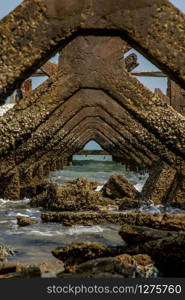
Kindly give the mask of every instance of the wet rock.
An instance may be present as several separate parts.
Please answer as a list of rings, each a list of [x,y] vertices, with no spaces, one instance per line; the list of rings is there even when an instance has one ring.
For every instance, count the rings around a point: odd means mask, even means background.
[[[106,257],[94,259],[88,261],[77,266],[76,267],[75,272],[72,272],[71,276],[78,277],[86,277],[84,278],[93,277],[106,277],[109,273],[109,277],[111,277],[117,275],[120,277],[133,277],[133,275],[136,270],[136,266],[134,261],[130,255],[124,254],[123,254],[121,259],[118,258],[120,257]],[[61,278],[63,277],[65,278],[66,273],[61,273],[57,276]]]
[[[73,183],[64,187],[59,187],[55,185],[51,186],[51,189],[49,190],[50,198],[54,200],[59,199],[64,200],[68,199],[68,197],[76,196],[79,192],[84,191],[92,191],[96,189],[98,185],[96,182],[92,182],[82,177],[77,179],[73,181]]]
[[[127,242],[129,251],[133,252],[144,253],[149,254],[156,263],[156,265],[160,272],[168,276],[185,276],[185,231],[169,231],[153,229],[147,227],[137,226],[123,226],[119,232],[122,238]]]
[[[33,200],[38,197],[38,202],[42,195],[44,198],[44,192],[46,197],[47,195],[47,200],[48,198],[48,192],[50,189],[50,188],[54,186],[50,181],[43,179],[42,181],[38,180],[40,181],[36,180],[35,182],[32,182],[32,185],[28,184],[23,187],[22,185],[20,192],[21,196],[21,199],[26,198],[30,198]],[[35,202],[37,202],[36,200]],[[36,203],[35,204],[36,206]]]
[[[115,276],[127,278],[128,277],[152,277],[154,272],[154,264],[150,256],[145,254],[134,255],[132,256],[126,253],[118,255],[115,251],[116,247],[104,247],[103,251],[95,254],[101,256],[97,258],[92,258],[93,256],[91,254],[91,259],[87,260],[90,256],[86,257],[86,261],[79,264],[79,256],[76,256],[76,261],[74,257],[69,263],[65,265],[65,271],[58,274],[57,277],[63,278],[76,277],[82,277],[86,278],[91,277],[115,277]],[[92,244],[88,245],[86,242],[85,248],[87,252],[88,246],[90,252],[92,249]],[[79,254],[83,256],[84,247],[84,243],[80,245],[83,249],[81,253]],[[79,244],[73,245],[67,246],[74,249],[74,246],[79,247]],[[104,255],[109,257],[100,257],[103,255]],[[69,253],[70,257],[73,253]],[[109,256],[107,255],[115,255],[113,256]],[[117,250],[118,253],[118,247]]]
[[[45,192],[40,193],[32,199],[31,199],[30,203],[29,203],[31,207],[45,207],[47,206],[48,198],[48,191],[43,191]]]
[[[96,206],[96,210],[101,212],[102,211],[106,211],[104,212],[109,211],[118,211],[119,206],[117,205],[107,204],[106,206],[104,205],[98,205]],[[118,201],[117,198],[116,200]]]
[[[175,235],[173,235],[169,237],[163,238],[157,240],[153,240],[143,244],[140,248],[142,248],[144,252],[150,254],[152,258],[156,261],[156,265],[161,272],[167,277],[167,276],[174,277],[185,277],[185,232],[179,232]]]
[[[86,242],[84,243],[80,243],[68,245],[64,247],[59,247],[53,250],[52,253],[56,258],[63,261],[65,265],[65,269],[70,270],[70,271],[73,270],[75,265],[78,265],[84,262],[98,257],[109,256],[110,252],[109,248],[106,246],[100,243],[90,242]],[[72,269],[71,268],[72,265]]]
[[[35,265],[29,265],[17,263],[12,263],[14,264],[8,264],[0,265],[0,278],[34,278],[41,277],[41,272],[39,267]]]
[[[80,182],[82,185],[83,186],[88,184],[88,188],[95,190],[98,186],[98,182],[90,181],[89,182],[86,178],[80,177],[82,178],[72,179],[58,178],[53,181],[58,183],[65,184],[75,184],[79,185]]]
[[[35,219],[27,217],[21,216],[17,216],[17,223],[18,225],[23,227],[26,226],[32,225],[37,223],[39,222]]]
[[[43,278],[52,278],[56,277],[56,274],[64,271],[64,266],[63,262],[62,262],[58,260],[54,261],[51,261],[45,262],[39,265],[40,270],[42,275],[40,276]]]
[[[40,268],[36,265],[21,265],[17,267],[17,277],[26,278],[38,278],[36,277],[40,278],[41,276],[41,272]]]
[[[102,190],[102,194],[104,197],[108,197],[112,199],[121,198],[126,197],[134,199],[135,197],[139,195],[139,193],[132,184],[130,184],[126,178],[119,174],[113,174],[109,179],[107,183],[103,186]]]
[[[63,187],[52,184],[48,185],[48,189],[42,193],[32,199],[30,203],[31,206],[36,207],[41,206],[47,209],[54,211],[74,211],[101,210],[101,208],[107,210],[111,209],[111,205],[120,204],[121,200],[120,199],[113,201],[111,199],[103,197],[100,192],[96,191],[97,186],[97,182],[91,182],[84,178],[78,178],[68,185]]]
[[[10,200],[20,200],[20,189],[19,174],[16,168],[15,172],[10,173],[8,176],[4,176],[3,178],[0,178],[0,183],[1,181],[0,188],[0,198]]]
[[[155,229],[170,230],[178,231],[181,230],[185,230],[185,214],[172,214],[168,213],[152,214],[144,212],[112,212],[103,211],[99,212],[80,212],[76,213],[72,212],[43,212],[41,215],[42,221],[47,222],[57,222],[61,223],[66,226],[77,225],[84,225],[107,224],[118,224],[122,225],[126,224],[142,226],[147,226]]]
[[[6,245],[0,243],[0,261],[2,261],[7,260],[5,259],[9,256],[13,256],[15,252],[14,251],[12,248]]]
[[[119,210],[123,210],[134,209],[138,208],[145,204],[146,204],[146,202],[130,198],[125,198],[127,197],[123,198],[120,205],[119,206]]]
[[[149,227],[141,226],[126,225],[128,224],[122,226],[119,232],[120,236],[124,239],[123,240],[129,243],[134,244],[146,242],[153,240],[157,240],[161,238],[172,237],[173,235],[175,239],[177,232],[175,231],[170,231],[154,229]]]

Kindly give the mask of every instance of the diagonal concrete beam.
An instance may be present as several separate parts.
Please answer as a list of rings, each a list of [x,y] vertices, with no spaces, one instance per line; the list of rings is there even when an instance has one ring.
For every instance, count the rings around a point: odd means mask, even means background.
[[[0,148],[2,161],[7,157],[7,161],[3,161],[9,166],[13,166],[13,160],[15,164],[15,150],[19,148],[19,157],[21,146],[26,155],[26,148],[30,153],[36,151],[37,147],[41,147],[61,128],[61,117],[63,114],[63,104],[81,88],[91,90],[101,89],[110,96],[115,102],[119,103],[119,107],[114,114],[115,118],[122,124],[119,128],[120,131],[122,126],[127,127],[133,137],[136,138],[150,151],[174,167],[184,171],[184,146],[185,118],[181,116],[174,110],[163,103],[159,97],[151,92],[125,70],[124,60],[120,60],[122,53],[123,44],[121,39],[114,37],[110,38],[106,37],[79,37],[68,45],[63,51],[60,60],[60,68],[62,75],[57,73],[56,77],[52,77],[45,83],[11,111],[6,114],[2,119],[1,123],[3,129],[1,133]],[[24,145],[31,136],[35,142],[30,144],[29,149]],[[101,103],[101,96],[98,100],[97,105]],[[74,113],[74,104],[72,109],[68,111]],[[119,116],[119,109],[121,113]]]
[[[77,127],[76,134],[78,134],[78,125],[84,120],[91,118],[93,123],[93,126],[96,127],[95,121],[98,121],[97,117],[101,119],[102,121],[107,123],[110,127],[109,126],[106,130],[105,125],[102,124],[102,131],[104,128],[104,133],[111,142],[112,138],[118,150],[124,154],[127,153],[127,156],[130,157],[130,161],[132,161],[132,165],[135,164],[141,165],[150,166],[153,161],[147,157],[143,152],[138,152],[137,150],[133,150],[128,140],[126,140],[123,134],[118,131],[114,129],[114,122],[112,118],[99,107],[94,108],[94,107],[87,108],[82,109],[72,118],[56,133],[54,137],[50,139],[47,144],[39,147],[39,152],[38,150],[32,153],[30,151],[26,161],[25,159],[22,163],[16,164],[18,166],[24,165],[26,168],[30,165],[35,161],[41,161],[42,156],[52,151],[58,147],[60,149],[61,145],[65,145],[65,149],[66,148],[70,149],[68,145],[69,145],[69,140],[65,141],[66,137],[70,134],[70,140],[73,140],[73,134],[70,132]],[[18,150],[17,155],[18,157],[22,157]],[[110,148],[108,152],[111,152]],[[150,157],[153,159],[155,157]]]
[[[58,70],[58,65],[59,64],[55,63],[49,61],[45,63],[45,64],[39,69],[49,77],[56,74]]]
[[[73,0],[69,1],[63,0],[26,0],[11,13],[0,22],[1,41],[0,58],[0,85],[1,103],[16,88],[51,56],[61,47],[67,43],[74,33],[80,32],[79,30],[89,31],[101,34],[113,32],[130,42],[132,46],[137,49],[169,75],[169,77],[185,88],[185,70],[184,66],[185,54],[184,30],[183,25],[185,20],[185,16],[169,2],[165,0],[141,0],[135,3],[124,0],[115,1],[111,0],[104,0],[100,1],[94,0],[90,1],[86,0]]]
[[[137,55],[134,53],[133,53],[129,55],[125,58],[125,66],[128,72],[130,72],[134,70],[138,65],[139,67],[139,64],[137,60]]]

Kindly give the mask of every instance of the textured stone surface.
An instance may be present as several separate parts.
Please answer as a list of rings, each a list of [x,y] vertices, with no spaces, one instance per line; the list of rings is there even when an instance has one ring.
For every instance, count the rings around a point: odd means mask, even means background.
[[[107,183],[103,186],[102,191],[102,195],[106,197],[112,198],[112,199],[125,197],[129,197],[134,199],[137,196],[139,196],[139,192],[135,189],[133,185],[129,183],[127,179],[120,174],[113,174],[109,179]]]
[[[41,70],[42,71],[49,77],[57,73],[58,69],[58,64],[57,64],[49,61],[46,63],[40,68]]]
[[[78,277],[83,277],[87,278],[88,277],[93,278],[91,277],[103,278],[110,277],[108,278],[117,277],[129,278],[136,277],[149,277],[147,273],[148,269],[153,269],[153,263],[151,259],[148,255],[133,255],[133,256],[126,254],[122,254],[114,257],[107,257],[92,259],[79,265],[75,269],[75,273],[74,271],[70,273],[64,272],[58,274],[58,277],[63,278],[75,277],[80,278]],[[151,273],[150,275],[152,275],[152,271]]]
[[[142,226],[148,226],[155,229],[170,230],[177,230],[177,231],[185,229],[185,214],[168,214],[170,213],[162,214],[157,214],[153,215],[149,213],[135,212],[87,212],[89,213],[81,212],[77,213],[69,212],[43,212],[41,215],[42,220],[45,222],[58,222],[68,226],[69,225],[73,225],[78,224],[83,225],[106,224],[119,224],[121,225],[126,224]]]
[[[0,266],[0,278],[40,278],[41,276],[41,272],[39,266],[35,265],[29,265],[18,263],[13,263],[11,264],[4,264]]]
[[[111,30],[116,31],[127,40],[140,51],[166,72],[183,87],[185,78],[184,69],[184,29],[182,24],[184,24],[184,15],[177,9],[168,2],[164,0],[142,0],[133,5],[126,0],[117,2],[110,0],[101,2],[94,0],[90,2],[83,0],[74,0],[69,2],[65,0],[60,1],[40,0],[29,0],[23,2],[20,6],[1,21],[0,25],[2,36],[1,60],[0,64],[2,72],[1,75],[1,101],[18,85],[53,54],[57,49],[65,44],[77,29],[90,30],[94,29],[102,35],[102,31]],[[143,16],[145,20],[143,23]]]
[[[149,228],[151,227],[140,226],[136,226],[125,224],[127,225],[122,226],[120,230],[119,229],[119,233],[123,240],[130,244],[134,244],[143,243],[150,241],[156,240],[168,237],[171,237],[175,239],[177,235],[177,232],[175,231],[169,231],[157,229]]]
[[[32,225],[38,223],[38,221],[32,218],[30,218],[22,216],[17,216],[17,223],[18,225],[23,227],[26,226]]]
[[[38,177],[42,178],[43,167],[53,154],[59,152],[69,156],[80,150],[88,139],[94,135],[96,140],[101,140],[96,136],[103,136],[103,148],[110,153],[116,152],[123,161],[131,165],[150,167],[159,157],[180,172],[185,174],[184,145],[185,119],[171,108],[165,105],[159,97],[148,90],[138,81],[129,74],[125,68],[124,59],[120,61],[120,55],[127,50],[127,45],[119,37],[104,37],[82,36],[69,43],[64,49],[60,58],[59,72],[51,77],[37,89],[21,101],[0,120],[2,127],[0,146],[0,175],[2,182],[5,177],[14,172],[17,167],[22,170],[38,170]]]
[[[141,199],[152,202],[156,205],[159,204],[163,204],[170,203],[170,195],[171,191],[173,188],[173,184],[176,177],[176,170],[165,164],[160,161],[155,164],[142,190],[141,197]]]
[[[185,261],[184,257],[185,253],[185,231],[178,232],[161,230],[152,229],[148,227],[134,226],[123,226],[120,231],[120,235],[127,243],[129,248],[134,251],[134,246],[136,251],[150,254],[156,263],[156,265],[164,275],[168,276],[179,276],[183,277],[185,273]]]
[[[109,198],[102,197],[102,194],[96,190],[98,183],[89,181],[82,177],[83,178],[78,178],[71,183],[66,186],[61,187],[53,184],[48,185],[47,191],[45,191],[32,199],[30,203],[31,207],[38,207],[40,206],[52,211],[88,211],[113,210],[117,210],[119,205],[122,201],[122,199],[117,199],[113,200]]]
[[[185,90],[183,89],[173,81],[169,79],[168,80],[168,87],[167,92],[168,96],[170,99],[170,105],[176,110],[183,115],[185,115]]]
[[[6,245],[0,243],[0,262],[6,260],[8,256],[10,256],[14,255],[14,250],[10,247]]]
[[[129,55],[125,58],[125,66],[128,72],[130,72],[134,70],[138,65],[139,67],[139,64],[137,60],[137,55],[134,53],[133,53]]]
[[[147,202],[156,204],[171,205],[184,210],[185,208],[185,177],[172,168],[168,165],[160,161],[155,163],[145,184],[142,190],[141,195],[137,198]]]

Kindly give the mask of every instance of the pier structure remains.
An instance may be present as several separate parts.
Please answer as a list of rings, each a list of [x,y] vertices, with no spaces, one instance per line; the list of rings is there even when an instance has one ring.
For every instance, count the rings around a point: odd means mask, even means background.
[[[185,66],[184,15],[166,0],[141,0],[134,4],[125,0],[116,1],[110,0],[103,1],[73,0],[26,0],[0,22],[0,29],[2,46],[0,50],[0,103],[3,104],[7,96],[12,95],[13,91],[17,90],[18,97],[16,105],[0,119],[0,198],[19,199],[25,196],[25,190],[38,190],[44,177],[52,170],[60,169],[69,162],[72,155],[82,150],[85,144],[92,139],[98,142],[103,150],[131,168],[149,170],[150,175],[143,189],[142,196],[156,203],[182,203],[185,198],[185,125],[184,108]],[[126,53],[134,47],[161,69],[168,78],[168,92],[166,96],[158,89],[153,93],[134,77],[134,70],[138,64],[136,55]],[[40,72],[48,76],[47,80],[32,92],[29,76]],[[47,60],[59,50],[60,54],[58,66]]]

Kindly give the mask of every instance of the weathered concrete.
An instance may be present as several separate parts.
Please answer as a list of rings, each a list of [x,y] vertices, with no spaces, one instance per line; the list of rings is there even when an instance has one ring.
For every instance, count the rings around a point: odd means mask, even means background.
[[[26,0],[16,10],[11,13],[1,21],[0,26],[2,34],[1,60],[0,64],[1,68],[1,82],[1,102],[7,96],[25,79],[39,67],[58,49],[66,44],[75,32],[83,29],[86,32],[90,30],[100,34],[111,31],[118,34],[128,41],[154,63],[164,70],[167,74],[185,89],[184,79],[185,81],[184,65],[185,57],[184,30],[182,24],[184,24],[184,15],[177,9],[168,2],[164,0],[142,0],[136,3],[130,3],[126,0],[122,0],[118,2],[111,0],[101,2],[94,0],[90,3],[86,0],[59,1],[43,0]],[[145,20],[143,23],[143,16]]]
[[[135,111],[137,109],[135,107],[131,107],[127,102],[128,107],[125,107],[123,108],[127,110],[128,117],[129,115],[129,114],[134,116],[135,118],[139,115],[139,123],[140,123],[150,131],[150,139],[151,137],[151,131],[148,127],[152,125],[153,126],[152,130],[152,134],[154,134],[155,138],[151,141],[146,140],[146,136],[145,138],[147,145],[148,149],[150,145],[150,149],[151,147],[153,151],[160,153],[162,153],[164,159],[164,155],[165,157],[168,161],[171,155],[171,162],[174,161],[176,156],[174,156],[171,152],[168,156],[165,148],[162,144],[162,140],[159,148],[159,144],[158,131],[157,134],[157,138],[156,135],[154,133],[157,127],[159,131],[159,128],[156,123],[160,121],[159,116],[161,113],[164,117],[164,114],[166,114],[166,118],[169,113],[170,115],[170,122],[171,120],[173,125],[173,118],[174,116],[175,118],[179,117],[178,115],[175,117],[175,113],[174,111],[171,111],[171,109],[167,108],[164,109],[163,107],[157,106],[156,111],[157,116],[158,114],[158,118],[154,118],[155,116],[155,114],[154,107],[156,107],[156,106],[150,107],[153,105],[148,105],[148,109],[150,109],[150,111],[152,107],[152,120],[151,121],[151,116],[149,114],[150,118],[146,116],[146,120],[140,113],[140,111],[139,107],[138,108],[137,116],[136,116],[134,111],[133,113],[133,108],[134,108]],[[95,86],[97,85],[97,79],[93,77],[93,81],[89,77],[86,81],[84,78],[84,75],[86,72],[87,67],[85,67],[85,63],[87,63],[87,57],[88,55],[85,56],[83,66],[81,63],[80,65],[81,67],[84,66],[83,73],[82,75],[81,72],[81,70],[79,70],[79,65],[76,65],[77,70],[75,72],[79,71],[79,76],[80,76],[81,73],[81,76],[83,80],[80,81],[83,82],[84,85],[89,83],[90,86],[94,85],[94,83],[96,83]],[[68,71],[66,70],[67,68],[69,72],[70,65],[69,63],[70,59],[72,59],[68,53],[67,53],[65,57],[65,50],[62,57],[63,67],[63,72],[65,73]],[[154,95],[147,90],[143,90],[143,93],[142,101],[145,106],[147,108],[146,102],[143,98],[146,98],[146,96],[155,98]],[[138,89],[142,87],[142,90],[143,88],[143,86],[136,80],[125,73],[126,78],[134,81],[134,83]],[[47,119],[48,119],[49,110],[48,112],[49,106],[48,102],[47,104],[45,103],[44,107],[43,107],[45,112],[41,113],[43,114],[44,116],[41,117],[45,117],[45,114],[46,111]],[[124,93],[124,99],[122,99],[121,104],[120,101],[120,94],[118,98],[118,100],[121,105],[122,107],[124,103],[124,107],[126,103],[125,99],[126,93]],[[161,141],[163,136],[164,139],[163,129],[166,129],[166,126],[165,128],[161,128],[163,126],[160,126],[160,127]],[[73,43],[72,42],[69,46],[69,49],[68,49],[70,53],[74,51],[73,47],[71,45],[73,45]],[[182,133],[183,131],[183,124],[184,120],[179,119],[179,124],[182,128]],[[141,135],[140,132],[136,131],[135,134],[141,138],[142,137],[144,137],[144,135]],[[107,57],[104,62],[104,58],[103,60],[103,64],[101,67],[102,70],[104,65],[104,68],[105,66],[105,62],[107,61]],[[75,88],[73,84],[73,91],[77,90],[79,83],[75,85],[77,86]],[[39,123],[39,119],[37,114],[37,121],[35,125],[38,127]],[[13,116],[13,112],[11,116],[11,113],[7,119],[7,121],[11,119]],[[83,38],[79,38],[79,42],[81,46],[83,39]],[[55,89],[55,95],[52,95],[52,97],[55,96],[55,98],[59,95],[56,95],[56,89],[58,90],[56,87]],[[89,42],[93,41],[92,42],[92,47],[94,42],[92,38],[88,38],[91,40]],[[48,81],[47,83],[49,86],[52,82],[52,79],[51,81]],[[122,82],[124,80],[121,78],[119,78],[121,84]],[[7,122],[3,121],[4,129],[5,131],[5,123]],[[75,70],[75,65],[73,62],[73,70]],[[108,70],[106,70],[108,68],[105,68],[105,69],[106,73],[105,76],[107,74]],[[99,58],[97,62],[99,66],[100,64]],[[42,88],[47,87],[45,82],[45,84],[42,87]],[[39,103],[41,106],[42,101],[40,99]],[[29,106],[28,109],[33,109],[33,107]],[[179,126],[178,130],[180,131],[177,133],[181,133],[180,130],[180,126]],[[115,65],[115,58],[113,55],[113,59]],[[162,124],[165,124],[165,122],[163,122],[168,120],[163,120]],[[106,85],[108,84],[109,78],[108,79],[107,77],[107,81]],[[135,87],[132,92],[133,92],[133,97],[134,95]],[[48,90],[48,97],[51,96]],[[12,126],[14,125],[14,132],[15,130],[15,125],[14,123]],[[22,131],[20,137],[22,137],[23,132]],[[66,85],[68,84],[66,82],[65,88],[67,89]],[[174,127],[170,129],[172,130],[176,128]],[[145,134],[147,134],[146,128],[145,130]],[[167,133],[165,130],[165,135],[166,137]],[[12,133],[11,139],[13,138],[13,134]],[[157,99],[153,102],[155,103],[155,101],[159,101]],[[147,110],[146,108],[145,112],[146,115]],[[171,142],[169,141],[168,141],[168,137],[166,142]],[[123,73],[124,70],[121,70],[123,71],[119,73]],[[110,61],[110,57],[108,57],[109,59],[109,63]],[[116,77],[116,83],[118,79]],[[137,105],[138,107],[139,105],[137,101]],[[154,125],[154,121],[153,119],[155,119],[155,123]],[[6,137],[6,143],[7,141],[7,135]],[[16,142],[18,143],[18,141],[16,138]],[[98,68],[97,71],[99,70],[98,65],[97,68]],[[101,41],[100,44],[101,48],[102,47],[101,45]],[[72,50],[70,50],[71,46],[72,48]],[[94,62],[93,67],[95,63],[95,59]],[[110,71],[109,73],[109,77],[110,77]],[[45,94],[45,92],[43,96],[47,95]],[[42,120],[42,124],[43,122],[45,120]],[[27,112],[28,115],[29,111],[29,110]],[[56,86],[57,86],[56,82],[55,85]],[[137,96],[139,97],[139,93]],[[138,129],[138,125],[137,123],[137,127]],[[104,44],[106,45],[105,41]],[[176,145],[180,146],[179,144]],[[79,60],[80,59],[76,60],[79,61]],[[104,85],[105,84],[101,85],[104,86]],[[124,91],[127,92],[127,90]],[[45,99],[47,98],[45,97],[44,97]],[[25,106],[27,105],[25,104],[24,104]],[[0,148],[3,149],[3,147]],[[167,155],[168,157],[168,158],[166,157]],[[92,48],[91,51],[92,53]],[[88,71],[89,73],[89,68]],[[72,82],[72,77],[71,80]],[[61,78],[60,81],[61,83]],[[91,81],[93,82],[88,82]],[[69,82],[68,85],[69,87]],[[127,101],[128,103],[128,98]],[[15,110],[17,113],[16,109]],[[26,115],[26,110],[25,113]],[[145,124],[148,123],[150,124]],[[33,124],[32,127],[33,129]],[[17,131],[16,134],[17,136]],[[52,133],[51,131],[50,134]],[[2,142],[3,144],[3,139]],[[7,150],[7,145],[6,148]]]
[[[46,63],[40,68],[41,70],[42,71],[49,77],[56,74],[58,70],[58,64],[48,61],[47,63]]]
[[[183,174],[185,173],[184,146],[185,119],[170,107],[166,106],[157,95],[152,93],[126,71],[124,59],[120,61],[120,56],[127,45],[118,37],[89,37],[80,37],[73,41],[64,49],[60,58],[59,73],[53,76],[12,109],[1,119],[2,131],[2,137],[0,141],[0,154],[1,162],[0,171],[2,179],[18,167],[28,168],[53,149],[64,149],[72,155],[71,151],[80,150],[78,140],[76,138],[79,123],[88,118],[91,122],[91,126],[102,132],[107,138],[112,140],[113,148],[117,147],[122,155],[139,165],[150,166],[156,160],[160,158]],[[76,148],[68,147],[69,136],[76,142]],[[101,120],[101,126],[94,125],[97,120]],[[111,147],[105,149],[111,153]],[[81,123],[81,126],[86,126],[86,123]]]
[[[183,115],[185,115],[185,90],[183,89],[173,81],[168,78],[168,85],[167,94],[170,99],[170,105],[176,110]]]
[[[175,180],[176,174],[176,170],[167,165],[160,161],[154,165],[150,175],[147,180],[143,188],[141,196],[141,199],[152,202],[156,205],[159,204],[170,204],[170,195],[174,180]]]
[[[139,67],[139,64],[137,60],[137,55],[134,53],[133,53],[129,55],[125,58],[125,66],[128,72],[130,72],[134,70],[138,65]]]
[[[161,230],[152,229],[148,227],[138,226],[123,226],[119,232],[123,240],[127,242],[129,248],[138,252],[150,254],[156,263],[156,266],[158,266],[161,272],[167,276],[167,274],[171,276],[184,276],[185,272],[185,261],[184,257],[185,253],[185,231],[178,232]]]
[[[155,163],[152,168],[149,176],[142,190],[142,192],[139,198],[145,201],[152,202],[157,205],[158,204],[171,205],[184,210],[185,208],[185,177],[177,172],[176,170],[172,168],[168,165],[160,161]]]
[[[126,224],[142,226],[147,226],[156,229],[168,230],[172,230],[177,231],[185,229],[185,214],[168,214],[170,213],[162,214],[157,214],[153,215],[149,213],[139,212],[92,212],[88,212],[90,213],[84,212],[75,213],[69,212],[71,213],[65,212],[43,212],[41,215],[42,220],[45,222],[58,222],[68,226],[69,225],[73,225],[78,224],[83,225],[106,224],[118,224],[122,225]]]
[[[118,198],[129,197],[134,199],[135,198],[139,195],[139,192],[135,189],[133,185],[129,183],[127,179],[120,174],[113,174],[109,179],[105,185],[103,186],[102,191],[103,196],[108,197],[112,199]]]

